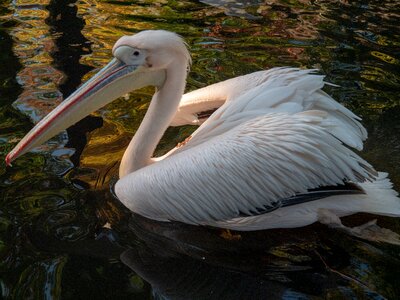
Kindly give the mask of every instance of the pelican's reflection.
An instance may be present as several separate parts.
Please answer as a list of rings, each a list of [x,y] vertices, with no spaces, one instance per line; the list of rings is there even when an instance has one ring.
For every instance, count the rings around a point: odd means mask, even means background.
[[[274,299],[279,299],[285,294],[285,287],[279,283],[267,281],[248,274],[234,271],[202,262],[183,255],[169,256],[162,256],[148,248],[137,248],[127,250],[121,254],[121,261],[128,266],[151,285],[155,294],[170,299],[263,299],[267,298]]]
[[[379,249],[372,243],[359,240],[342,232],[328,228],[320,224],[289,230],[271,230],[255,232],[228,232],[221,230],[178,223],[167,223],[154,221],[134,214],[129,220],[129,227],[123,219],[109,228],[99,227],[92,232],[96,238],[67,240],[56,235],[66,226],[43,226],[49,224],[49,216],[38,222],[38,226],[29,232],[30,240],[36,248],[47,252],[69,254],[71,263],[88,261],[95,259],[104,261],[104,268],[108,268],[107,261],[115,266],[119,259],[136,274],[131,273],[127,270],[119,274],[120,282],[105,276],[104,281],[123,286],[138,274],[147,283],[141,291],[143,299],[148,299],[150,286],[154,299],[385,299],[376,292],[382,292],[387,287],[396,287],[396,276],[383,277],[380,270],[397,270],[400,266],[397,259],[398,249],[380,244]],[[74,288],[76,284],[86,286],[80,282],[92,282],[76,273],[77,279],[69,285]],[[87,273],[94,277],[99,269],[96,263]],[[59,218],[59,212],[51,220]],[[360,223],[366,221],[361,219],[356,221]],[[111,276],[118,276],[110,271]],[[64,269],[68,270],[68,263]]]
[[[362,293],[367,299],[380,296],[370,290],[364,284],[328,267],[340,268],[349,263],[349,257],[341,248],[329,243],[322,245],[320,232],[325,231],[327,239],[338,234],[333,232],[326,232],[326,228],[316,225],[296,230],[272,230],[260,232],[234,234],[216,230],[176,223],[161,223],[152,221],[136,215],[130,223],[130,227],[142,243],[123,252],[120,257],[122,262],[151,285],[156,296],[162,299],[301,299],[334,297],[347,298],[353,293]]]

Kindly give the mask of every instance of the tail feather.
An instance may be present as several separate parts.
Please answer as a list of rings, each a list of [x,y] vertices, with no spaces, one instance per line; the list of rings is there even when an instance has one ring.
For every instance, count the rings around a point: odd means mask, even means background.
[[[393,217],[400,217],[400,198],[397,197],[398,193],[392,189],[392,184],[387,177],[388,173],[379,172],[375,181],[371,182],[366,182],[359,184],[364,190],[366,194],[341,195],[329,197],[318,200],[291,206],[283,207],[274,211],[262,215],[247,217],[242,217],[224,221],[218,221],[209,225],[243,231],[271,229],[274,228],[295,228],[309,225],[319,220],[319,212],[322,210],[328,210],[333,212],[340,217],[362,212]]]
[[[375,214],[390,216],[395,217],[400,217],[400,198],[398,198],[398,193],[393,189],[393,185],[389,178],[387,173],[382,172],[378,172],[378,175],[375,181],[371,182],[366,182],[359,185],[364,189],[366,193],[366,197],[363,209],[367,212]]]

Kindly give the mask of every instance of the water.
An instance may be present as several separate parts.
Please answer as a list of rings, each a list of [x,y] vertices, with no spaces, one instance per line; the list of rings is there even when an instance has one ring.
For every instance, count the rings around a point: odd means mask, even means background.
[[[153,91],[149,88],[118,100],[83,120],[35,151],[19,158],[10,169],[2,163],[0,169],[0,281],[2,298],[9,299],[241,299],[399,299],[400,252],[398,247],[362,241],[318,224],[303,229],[270,231],[242,234],[230,240],[223,239],[220,231],[174,224],[159,224],[131,215],[110,195],[109,186],[117,177],[118,164],[125,147],[140,123]],[[231,1],[102,1],[0,0],[0,153],[1,159],[33,125],[110,59],[112,45],[120,36],[146,29],[167,29],[181,34],[190,44],[194,62],[186,88],[190,90],[235,76],[276,66],[294,66],[320,69],[330,82],[342,87],[327,89],[336,99],[360,115],[369,132],[369,137],[362,155],[378,169],[388,171],[396,188],[400,191],[400,67],[400,8],[397,1],[249,1],[238,3]],[[194,131],[191,127],[168,129],[155,154],[162,154]],[[382,226],[400,232],[400,222],[389,218],[377,217]],[[357,215],[346,219],[347,224],[360,224],[376,216]]]

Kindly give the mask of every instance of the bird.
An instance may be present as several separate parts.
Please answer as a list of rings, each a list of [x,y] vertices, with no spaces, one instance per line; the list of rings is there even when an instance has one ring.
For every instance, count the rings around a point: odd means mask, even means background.
[[[317,221],[343,228],[339,218],[361,212],[396,217],[400,217],[400,201],[387,173],[379,172],[351,149],[362,150],[367,133],[359,117],[321,89],[327,84],[317,70],[280,67],[255,72],[230,79],[183,94],[192,61],[187,45],[181,36],[165,30],[147,30],[119,38],[112,50],[113,58],[109,63],[37,124],[6,157],[7,165],[23,154],[40,145],[89,114],[121,96],[145,86],[155,86],[155,91],[143,120],[123,155],[119,170],[119,178],[114,188],[118,199],[133,212],[153,220],[167,222],[175,221],[189,224],[244,231],[304,227]],[[152,157],[156,147],[168,126],[199,125],[190,137],[161,157]]]

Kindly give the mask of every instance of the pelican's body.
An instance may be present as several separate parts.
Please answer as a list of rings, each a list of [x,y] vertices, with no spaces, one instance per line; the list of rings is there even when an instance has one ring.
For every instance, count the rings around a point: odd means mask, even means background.
[[[183,95],[190,56],[183,41],[175,34],[164,31],[145,31],[136,35],[122,37],[115,45],[113,51],[115,59],[35,127],[6,158],[7,163],[56,134],[96,109],[131,90],[152,84],[157,88],[143,122],[125,152],[120,165],[120,178],[115,187],[115,192],[122,203],[131,210],[148,218],[164,221],[174,220],[192,224],[208,225],[239,230],[255,230],[273,228],[287,228],[304,226],[322,219],[325,223],[335,217],[365,212],[398,217],[400,213],[400,201],[385,173],[380,173],[346,146],[361,150],[367,134],[358,117],[321,90],[324,84],[322,76],[313,74],[313,70],[278,68],[258,72],[221,82]],[[184,145],[173,149],[161,158],[152,158],[155,148],[168,126],[177,126],[186,124],[202,124]],[[217,110],[206,120],[201,112]]]

